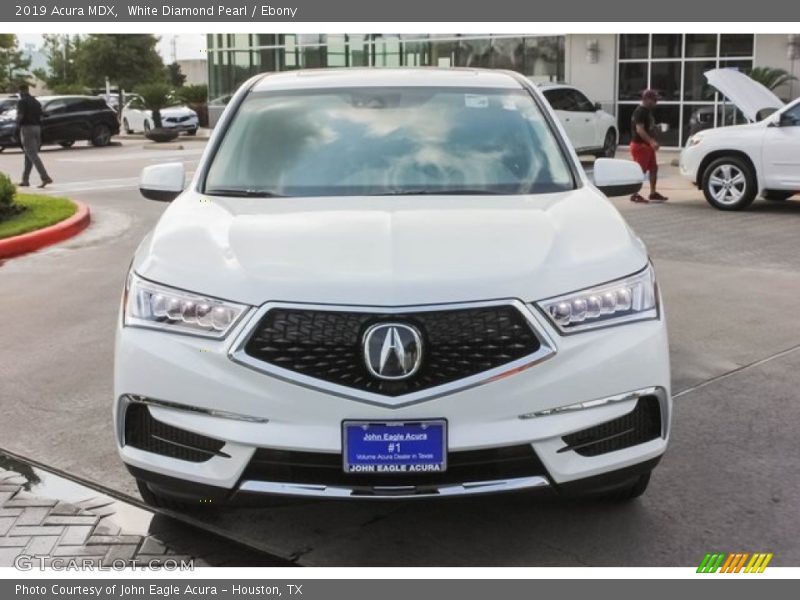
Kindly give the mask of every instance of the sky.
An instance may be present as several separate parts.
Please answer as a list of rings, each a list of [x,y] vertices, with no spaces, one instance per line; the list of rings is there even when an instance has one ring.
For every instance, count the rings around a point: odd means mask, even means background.
[[[161,39],[157,47],[159,52],[166,63],[173,63],[172,44],[172,39],[175,38],[175,46],[176,54],[175,59],[179,60],[195,58],[206,58],[206,36],[201,34],[193,34],[171,35],[166,34],[161,36]],[[42,36],[39,34],[18,34],[20,46],[31,43],[38,48],[42,43]]]

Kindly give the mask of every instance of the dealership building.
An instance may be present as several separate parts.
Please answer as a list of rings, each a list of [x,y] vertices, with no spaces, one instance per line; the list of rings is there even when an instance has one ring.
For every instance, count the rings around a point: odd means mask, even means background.
[[[253,74],[309,68],[426,66],[502,68],[520,72],[536,82],[558,81],[574,84],[618,119],[622,144],[628,143],[629,120],[643,89],[657,88],[662,98],[655,115],[662,128],[661,141],[664,146],[680,147],[692,132],[700,128],[742,122],[742,116],[706,83],[703,73],[713,68],[728,67],[746,71],[754,67],[782,68],[800,78],[800,34],[647,34],[493,35],[351,34],[208,34],[209,113],[213,122],[237,86]],[[800,81],[792,81],[775,90],[785,100],[795,98],[800,92]]]

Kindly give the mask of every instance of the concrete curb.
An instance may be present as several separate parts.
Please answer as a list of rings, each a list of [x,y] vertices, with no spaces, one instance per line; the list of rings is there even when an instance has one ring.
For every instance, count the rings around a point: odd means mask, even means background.
[[[77,207],[76,213],[66,219],[48,227],[10,238],[0,240],[0,259],[8,258],[31,252],[67,239],[76,235],[85,229],[91,221],[90,210],[85,204],[71,200]]]

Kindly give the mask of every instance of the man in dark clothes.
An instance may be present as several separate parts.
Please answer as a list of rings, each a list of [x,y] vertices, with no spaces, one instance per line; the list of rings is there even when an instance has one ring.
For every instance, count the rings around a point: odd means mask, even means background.
[[[17,104],[17,123],[20,135],[21,145],[25,155],[24,167],[22,179],[18,185],[25,187],[30,185],[29,179],[32,167],[36,167],[42,181],[38,187],[43,188],[54,181],[49,176],[39,156],[39,151],[41,144],[41,129],[42,107],[38,100],[29,93],[29,88],[25,83],[19,86],[20,99]]]
[[[656,157],[656,152],[659,148],[659,144],[655,138],[656,130],[653,112],[658,100],[658,95],[656,91],[649,89],[643,92],[641,105],[634,110],[631,120],[631,138],[630,149],[633,160],[639,164],[643,172],[649,173],[650,193],[647,200],[637,192],[631,198],[632,202],[662,202],[668,199],[656,191],[658,168]]]

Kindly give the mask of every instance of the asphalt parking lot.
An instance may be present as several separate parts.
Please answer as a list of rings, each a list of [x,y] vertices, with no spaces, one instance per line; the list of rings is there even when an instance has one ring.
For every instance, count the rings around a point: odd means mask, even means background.
[[[372,503],[281,501],[267,508],[217,509],[196,517],[243,543],[304,565],[347,566],[696,566],[706,552],[774,552],[773,566],[800,566],[800,454],[796,437],[800,427],[800,322],[796,311],[800,294],[800,202],[756,202],[747,213],[724,213],[714,210],[667,163],[661,191],[672,198],[664,205],[638,205],[621,198],[612,201],[649,246],[664,296],[670,332],[675,408],[671,445],[643,498],[628,505],[562,501],[525,495],[485,497],[452,501]],[[113,332],[124,277],[134,249],[165,207],[142,199],[135,188],[138,172],[147,164],[180,159],[193,172],[204,142],[184,141],[181,149],[156,149],[133,139],[109,148],[47,149],[42,157],[56,183],[46,193],[70,196],[91,206],[94,224],[71,241],[0,264],[0,447],[116,492],[138,497],[133,482],[116,455],[111,426]],[[0,169],[16,179],[23,159],[19,151],[7,150],[0,155]]]

